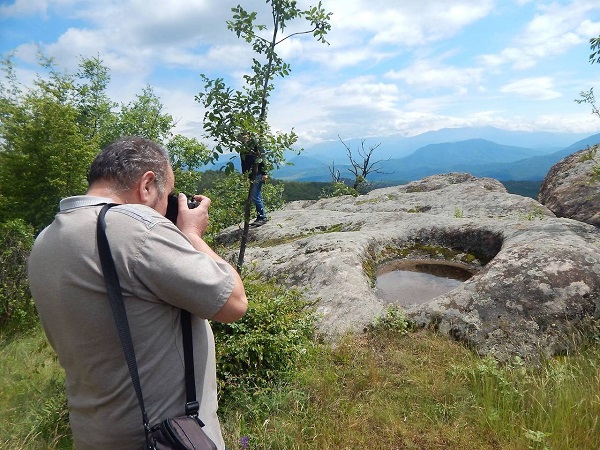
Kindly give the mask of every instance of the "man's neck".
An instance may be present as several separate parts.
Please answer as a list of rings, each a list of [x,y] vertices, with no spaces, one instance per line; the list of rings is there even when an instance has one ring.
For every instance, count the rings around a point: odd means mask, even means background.
[[[123,193],[118,191],[111,185],[107,183],[95,183],[94,185],[90,186],[85,195],[93,196],[110,198],[116,203],[124,204],[127,203],[135,203],[130,200],[127,195],[123,195]]]

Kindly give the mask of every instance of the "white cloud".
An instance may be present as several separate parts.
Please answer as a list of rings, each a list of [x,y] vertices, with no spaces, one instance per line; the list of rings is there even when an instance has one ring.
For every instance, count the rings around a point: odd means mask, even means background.
[[[510,94],[514,94],[520,97],[536,100],[551,100],[562,96],[562,94],[554,89],[554,81],[549,77],[537,77],[535,78],[526,78],[505,85],[500,88],[500,92]]]
[[[321,45],[308,35],[287,40],[277,49],[292,68],[291,76],[277,80],[269,108],[269,122],[275,130],[288,131],[294,127],[303,145],[323,139],[337,139],[336,135],[360,137],[400,132],[410,134],[451,126],[492,125],[509,128],[530,127],[561,130],[579,127],[598,131],[600,126],[582,105],[576,110],[572,100],[579,91],[600,84],[598,67],[587,62],[588,39],[600,33],[600,0],[480,0],[422,0],[418,1],[362,0],[323,0],[324,9],[332,11],[332,29],[327,38],[331,45]],[[14,21],[52,17],[56,12],[72,28],[55,30],[50,19],[47,24],[57,38],[47,38],[44,49],[63,68],[74,70],[81,56],[99,56],[111,70],[110,95],[117,101],[129,102],[149,82],[169,112],[179,120],[178,132],[201,134],[202,107],[193,98],[202,88],[198,74],[205,73],[212,78],[225,78],[227,84],[238,90],[254,56],[251,47],[226,28],[225,21],[231,19],[230,5],[208,0],[17,0],[10,5],[0,5],[0,16],[10,10]],[[249,10],[259,10],[259,21],[269,26],[268,2],[240,1]],[[35,65],[35,45],[24,39],[18,46],[18,57]],[[555,114],[533,117],[544,107],[560,105],[561,111]],[[306,24],[298,21],[285,30],[287,34],[304,29]],[[582,51],[581,66],[566,58],[576,51]],[[490,24],[490,33],[480,33],[475,43],[472,34]],[[505,29],[499,25],[506,15],[514,21]],[[313,0],[297,0],[302,8],[317,3]],[[482,55],[482,48],[498,49]],[[582,112],[568,117],[568,109]],[[539,100],[556,100],[540,105]],[[516,30],[511,36],[505,31]]]
[[[418,2],[391,2],[387,0],[374,0],[367,2],[359,0],[330,0],[324,5],[333,11],[332,23],[334,29],[340,30],[342,36],[353,32],[364,33],[374,43],[414,46],[441,39],[454,35],[465,26],[489,14],[493,10],[494,0],[483,0],[476,2],[469,0],[457,0],[450,2],[443,0],[422,0]]]
[[[600,35],[600,22],[594,22],[590,20],[584,20],[580,25],[577,31],[580,35],[584,37],[586,36],[590,38],[596,37]]]
[[[540,12],[531,19],[521,34],[514,39],[514,45],[503,49],[500,53],[483,55],[480,59],[486,65],[494,68],[508,63],[516,70],[530,69],[550,57],[566,53],[575,46],[587,41],[591,37],[587,33],[598,28],[588,18],[589,13],[600,6],[600,0],[574,0],[567,4],[551,3],[547,5],[540,1],[538,7]]]
[[[32,14],[38,14],[45,15],[47,8],[48,0],[15,0],[15,2],[11,4],[0,4],[0,18],[4,18],[24,16]]]
[[[414,86],[427,90],[436,90],[442,88],[452,87],[458,89],[476,84],[480,82],[482,75],[482,69],[469,67],[462,68],[453,66],[444,66],[431,60],[421,60],[403,70],[395,71],[393,70],[386,73],[384,77],[394,80],[402,80],[408,84]]]

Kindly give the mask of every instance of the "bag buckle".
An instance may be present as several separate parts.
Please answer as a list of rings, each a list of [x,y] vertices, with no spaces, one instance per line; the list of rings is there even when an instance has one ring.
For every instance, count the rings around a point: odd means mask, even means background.
[[[187,402],[185,406],[185,414],[191,416],[197,416],[199,411],[199,402],[195,401],[191,401],[193,402]]]

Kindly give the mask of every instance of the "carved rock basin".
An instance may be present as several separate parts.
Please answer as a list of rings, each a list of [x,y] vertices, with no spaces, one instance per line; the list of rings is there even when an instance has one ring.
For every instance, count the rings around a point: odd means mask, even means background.
[[[456,288],[423,304],[406,307],[406,315],[420,326],[438,330],[466,343],[478,352],[504,360],[516,355],[526,359],[536,359],[540,354],[551,355],[567,350],[573,329],[582,327],[600,317],[600,239],[595,227],[569,219],[559,219],[536,200],[507,193],[502,184],[492,179],[454,173],[429,177],[405,185],[375,190],[364,196],[335,198],[289,203],[283,210],[272,212],[266,225],[251,231],[245,261],[266,277],[274,277],[286,284],[304,289],[307,297],[315,302],[321,315],[319,330],[332,339],[346,332],[360,332],[387,306],[377,297],[375,287],[376,267],[396,259],[427,259],[470,265],[477,273]],[[239,227],[232,227],[220,235],[219,242],[230,246],[233,258],[240,233]]]
[[[458,287],[475,273],[469,266],[458,263],[423,259],[417,260],[397,260],[386,263],[378,267],[376,274],[376,296],[385,303],[405,306],[412,306],[425,303]]]

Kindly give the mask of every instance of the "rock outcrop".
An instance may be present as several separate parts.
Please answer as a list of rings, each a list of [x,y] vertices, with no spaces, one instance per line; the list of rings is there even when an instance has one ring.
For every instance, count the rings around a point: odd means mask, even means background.
[[[600,166],[600,157],[597,153],[598,147],[594,147],[577,152],[556,163],[549,171],[540,189],[538,198],[540,202],[552,211],[557,217],[565,217],[591,224],[597,227],[600,226],[600,183],[594,175]]]
[[[349,196],[310,201],[292,202],[282,210],[272,212],[268,224],[251,231],[245,261],[266,277],[274,277],[286,284],[304,289],[307,297],[316,301],[320,315],[319,330],[332,338],[348,331],[361,332],[385,307],[377,296],[374,279],[377,266],[396,259],[438,259],[466,265],[477,273],[457,288],[424,304],[406,306],[406,315],[420,326],[436,329],[468,344],[481,353],[504,360],[516,355],[526,359],[559,353],[568,348],[571,331],[600,317],[600,237],[595,227],[570,219],[560,218],[533,199],[507,193],[502,183],[488,178],[476,178],[468,174],[455,173],[433,176],[405,185],[375,190],[357,198]],[[235,226],[220,235],[221,242],[232,247],[232,256],[241,231]]]

